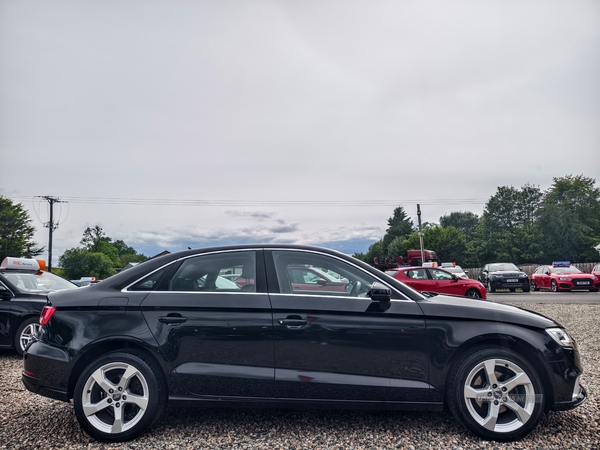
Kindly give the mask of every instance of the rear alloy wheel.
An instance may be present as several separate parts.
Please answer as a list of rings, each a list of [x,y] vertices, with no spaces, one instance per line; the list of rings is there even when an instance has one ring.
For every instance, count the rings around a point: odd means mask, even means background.
[[[554,292],[558,292],[558,286],[556,281],[554,280],[552,280],[551,283],[551,291]]]
[[[472,350],[459,360],[450,374],[447,395],[448,405],[454,416],[467,428],[484,439],[500,441],[510,441],[520,439],[531,431],[541,419],[544,408],[544,398],[542,385],[538,375],[531,365],[517,353],[505,348],[495,347]]]
[[[74,393],[74,406],[77,419],[87,433],[96,439],[106,442],[116,442],[130,440],[140,435],[160,417],[165,406],[166,396],[161,374],[142,353],[120,351],[107,354],[92,362],[79,378]]]
[[[475,289],[469,289],[464,296],[476,299],[480,299],[481,297],[481,295],[479,291]]]
[[[16,352],[19,356],[23,356],[25,349],[37,334],[40,328],[39,317],[30,317],[22,322],[17,331],[15,335],[15,340],[14,344]]]
[[[536,285],[534,281],[533,280],[530,282],[530,286],[531,290],[535,291],[539,291],[540,290]]]

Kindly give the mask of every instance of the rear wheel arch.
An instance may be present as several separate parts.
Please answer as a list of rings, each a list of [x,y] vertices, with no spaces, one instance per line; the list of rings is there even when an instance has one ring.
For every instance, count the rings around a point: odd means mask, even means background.
[[[73,398],[75,387],[82,373],[92,362],[106,354],[117,351],[131,352],[145,358],[149,364],[152,364],[159,373],[164,374],[165,370],[164,362],[162,363],[157,355],[139,342],[126,340],[120,341],[101,342],[87,349],[83,355],[77,360],[69,376],[68,389],[68,394],[69,398]],[[166,387],[166,381],[164,375],[160,381]]]

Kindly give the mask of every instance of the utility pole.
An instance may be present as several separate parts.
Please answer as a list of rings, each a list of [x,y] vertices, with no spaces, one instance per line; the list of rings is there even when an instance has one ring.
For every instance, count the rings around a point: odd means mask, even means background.
[[[420,204],[417,204],[418,227],[419,229],[420,248],[421,258],[421,265],[423,265],[425,260],[424,255],[424,244],[422,226]]]
[[[40,196],[44,199],[50,204],[50,210],[49,221],[43,225],[49,229],[49,234],[48,257],[48,271],[52,273],[52,239],[53,231],[57,228],[59,224],[54,222],[53,207],[55,203],[66,203],[58,198],[49,196]]]

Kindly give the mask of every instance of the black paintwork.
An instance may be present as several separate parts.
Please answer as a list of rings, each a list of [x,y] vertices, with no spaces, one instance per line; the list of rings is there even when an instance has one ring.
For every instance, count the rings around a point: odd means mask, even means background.
[[[257,264],[256,292],[180,292],[164,290],[165,279],[175,272],[168,267],[154,292],[132,291],[127,288],[154,271],[193,255],[234,250],[229,247],[179,252],[151,260],[85,289],[54,294],[49,303],[57,310],[26,353],[23,380],[28,390],[65,401],[71,398],[78,376],[93,359],[108,351],[131,347],[145,350],[163,370],[171,403],[181,405],[212,403],[231,405],[239,402],[287,406],[299,404],[407,409],[442,409],[447,375],[458,355],[467,348],[480,345],[502,345],[520,352],[536,367],[544,384],[549,409],[566,409],[577,405],[572,396],[577,376],[583,371],[576,349],[560,347],[544,332],[545,328],[561,326],[549,318],[511,306],[473,299],[441,295],[428,298],[368,265],[337,252],[313,247],[248,245],[235,248],[255,252]],[[344,261],[369,274],[391,290],[391,302],[384,304],[366,297],[288,294],[280,288],[271,256],[272,249],[314,252]]]
[[[39,317],[40,313],[47,301],[46,295],[39,295],[23,292],[8,280],[0,274],[0,282],[8,290],[0,292],[0,348],[14,348],[15,334],[20,325],[27,319],[31,317]]]

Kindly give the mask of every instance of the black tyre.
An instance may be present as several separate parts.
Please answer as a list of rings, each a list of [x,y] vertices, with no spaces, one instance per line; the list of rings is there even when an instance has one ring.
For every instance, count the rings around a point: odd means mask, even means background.
[[[536,371],[523,357],[511,350],[499,347],[476,349],[465,354],[457,361],[449,375],[447,391],[447,399],[449,408],[458,421],[475,434],[485,439],[499,441],[513,441],[521,438],[530,432],[540,421],[544,410],[544,394],[542,384]]]
[[[533,291],[537,291],[536,292],[540,290],[536,285],[534,281],[531,281],[530,283],[530,287]]]
[[[596,288],[592,288],[588,290],[591,292],[597,292],[600,290]]]
[[[530,292],[530,287],[523,287],[522,290],[525,294],[526,293]]]
[[[491,293],[497,292],[496,291],[496,290],[488,280],[487,287],[488,291]]]
[[[554,280],[552,280],[551,283],[551,291],[554,292],[558,292],[558,286],[556,281]]]
[[[464,296],[476,299],[480,299],[481,297],[481,295],[479,291],[475,289],[469,289]]]
[[[511,292],[515,292],[516,290],[516,288],[509,288],[510,293]]]
[[[138,436],[155,423],[162,413],[166,403],[166,391],[162,373],[157,369],[149,358],[142,353],[119,351],[106,354],[91,363],[80,376],[74,391],[74,408],[77,419],[86,432],[97,440],[107,442],[128,441]]]
[[[26,347],[37,334],[40,328],[39,317],[35,316],[36,317],[30,317],[24,320],[18,328],[15,334],[14,341],[14,346],[16,351],[19,356],[23,356]]]

